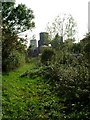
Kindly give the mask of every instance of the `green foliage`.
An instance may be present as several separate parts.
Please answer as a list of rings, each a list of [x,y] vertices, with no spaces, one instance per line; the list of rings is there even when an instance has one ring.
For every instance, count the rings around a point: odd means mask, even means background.
[[[12,51],[9,55],[7,59],[4,59],[3,63],[3,67],[4,71],[9,71],[14,69],[20,66],[21,64],[22,66],[25,62],[25,55],[19,52],[14,50],[15,51]]]
[[[79,54],[77,53],[81,53],[81,51],[82,47],[80,43],[74,43],[72,49],[73,52]]]
[[[66,60],[66,62],[64,57],[63,61],[59,59],[57,60],[59,61],[54,61],[54,63],[49,66],[47,66],[46,70],[45,68],[43,73],[42,71],[44,77],[49,80],[49,82],[52,86],[54,93],[59,97],[63,99],[59,102],[63,104],[65,108],[61,108],[60,111],[64,117],[64,119],[69,120],[76,119],[80,120],[81,119],[85,119],[89,120],[90,112],[89,110],[90,106],[89,102],[90,100],[90,94],[89,96],[90,90],[90,78],[88,64],[83,61],[82,60],[84,59],[79,60],[81,59],[78,60],[73,57],[67,56]]]
[[[50,48],[46,48],[46,50],[45,48],[41,56],[41,62],[46,65],[48,65],[50,62],[51,61],[53,60],[53,56],[55,55],[54,51]]]
[[[3,76],[3,116],[2,120],[6,119],[8,120],[12,119],[17,120],[27,120],[41,120],[45,119],[54,120],[73,120],[71,119],[79,120],[84,119],[89,120],[90,112],[89,107],[90,109],[90,102],[89,104],[90,98],[90,75],[88,69],[88,64],[86,60],[85,61],[84,56],[77,57],[72,54],[73,55],[62,53],[66,55],[63,57],[61,57],[62,54],[59,56],[47,66],[41,66],[43,67],[36,66],[37,62],[37,59],[32,59],[32,61],[28,64],[27,64],[13,72],[10,72],[10,73]],[[65,56],[66,60],[61,58],[64,58]]]
[[[46,119],[53,120],[89,120],[90,118],[90,62],[90,48],[89,50],[90,42],[90,36],[86,36],[86,38],[81,42],[77,44],[73,44],[73,39],[70,39],[74,33],[73,28],[74,27],[72,18],[68,18],[70,24],[65,27],[67,27],[66,32],[68,32],[67,37],[69,38],[58,47],[54,47],[59,48],[54,51],[52,48],[48,48],[44,50],[41,56],[41,63],[42,61],[41,67],[36,65],[37,63],[37,59],[32,59],[29,64],[26,64],[22,67],[14,71],[3,75],[3,107],[2,105],[3,112],[3,116],[2,120],[48,120]],[[33,27],[33,23],[31,22],[33,18],[34,17],[29,15],[33,12],[29,10],[23,5],[22,4],[17,7],[15,7],[13,3],[3,3],[3,9],[5,9],[4,13],[3,14],[4,18],[3,19],[3,38],[2,42],[3,46],[2,51],[3,49],[3,66],[5,65],[6,70],[14,69],[15,68],[22,64],[24,64],[24,60],[25,60],[23,55],[25,52],[25,47],[22,43],[26,42],[21,39],[18,41],[17,31],[21,32],[28,29],[28,28]],[[57,35],[54,39],[58,40],[59,36]],[[63,22],[59,25],[63,26]],[[57,20],[61,20],[60,19],[56,19],[56,22],[58,22]],[[28,20],[30,20],[30,24],[29,25]],[[60,29],[61,31],[59,32],[62,32],[62,28]],[[14,11],[16,13],[13,15]],[[24,18],[28,18],[24,20]],[[70,29],[69,26],[71,24]],[[15,22],[16,24],[13,23]]]
[[[57,50],[58,48],[59,50],[60,44],[62,44],[63,40],[62,42],[62,37],[57,34],[56,35],[55,37],[51,42],[52,47]]]
[[[90,112],[90,102],[89,104],[90,98],[90,62],[86,61],[89,60],[89,41],[86,42],[83,47],[81,47],[82,45],[81,43],[75,44],[70,40],[66,40],[59,48],[56,52],[56,56],[54,60],[55,61],[52,61],[50,65],[45,67],[43,70],[42,75],[46,80],[47,78],[49,83],[52,87],[52,89],[56,96],[57,95],[60,99],[59,103],[60,102],[64,107],[61,107],[60,112],[62,115],[62,117],[58,119],[65,120],[70,120],[75,119],[79,120],[81,119],[85,119],[89,120]],[[88,57],[84,57],[87,56],[88,54]]]
[[[15,3],[9,2],[3,2],[2,5],[3,6],[2,9],[3,7],[2,12],[2,16],[3,22],[2,20],[3,24],[3,29],[9,29],[11,31],[16,33],[23,32],[34,27],[35,25],[36,24],[32,21],[34,18],[33,12],[32,10],[27,8],[25,5],[21,4],[20,4],[17,6],[15,6]]]
[[[25,5],[21,4],[20,3],[17,7],[15,4],[16,3],[10,2],[3,2],[2,5],[2,24],[3,22],[2,27],[2,56],[3,60],[2,65],[2,70],[4,71],[8,71],[13,69],[22,64],[23,64],[24,59],[25,57],[24,58],[26,47],[26,41],[27,43],[26,39],[20,38],[18,36],[19,33],[22,32],[27,31],[25,30],[32,29],[35,25],[33,21],[32,21],[34,18],[33,12],[32,10],[27,8]]]
[[[8,74],[4,74],[3,77],[3,96],[2,103],[3,101],[2,111],[3,115],[2,120],[6,120],[4,119],[11,120],[41,120],[46,119],[55,120],[59,118],[59,115],[61,118],[61,115],[59,111],[59,109],[61,106],[61,105],[58,107],[59,100],[56,95],[55,97],[54,95],[51,91],[51,87],[49,84],[45,82],[45,80],[39,77],[34,78],[32,79],[31,77],[29,78],[25,76],[26,77],[20,77],[18,76],[28,70],[30,70],[30,71],[35,69],[35,67],[37,68],[34,63],[33,65],[34,60],[34,58],[31,62],[33,63],[31,64],[26,64],[22,67],[13,72],[11,72]]]

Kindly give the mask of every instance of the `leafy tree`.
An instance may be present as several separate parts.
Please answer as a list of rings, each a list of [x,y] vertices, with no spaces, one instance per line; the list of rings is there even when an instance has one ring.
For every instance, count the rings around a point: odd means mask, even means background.
[[[21,4],[20,4],[17,6],[15,6],[15,3],[12,3],[8,2],[6,3],[2,3],[3,8],[2,9],[3,24],[3,29],[7,28],[5,29],[10,29],[10,32],[12,29],[12,32],[18,33],[23,32],[29,29],[30,29],[35,26],[34,22],[31,20],[34,19],[33,11],[32,10],[27,8],[25,5]]]
[[[2,5],[2,37],[3,35],[2,40],[2,56],[3,60],[2,67],[4,71],[8,69],[9,69],[8,63],[10,62],[9,59],[11,57],[9,56],[14,57],[10,55],[14,54],[12,52],[12,51],[16,51],[20,53],[22,52],[23,54],[25,51],[25,49],[26,47],[24,43],[25,43],[26,39],[19,38],[18,35],[20,33],[25,31],[29,29],[32,29],[35,25],[36,24],[32,21],[34,18],[33,12],[32,10],[27,8],[25,5],[21,4],[20,4],[17,6],[16,7],[14,2],[3,2]],[[13,65],[13,60],[12,62],[12,67]],[[15,57],[14,58],[15,60]]]

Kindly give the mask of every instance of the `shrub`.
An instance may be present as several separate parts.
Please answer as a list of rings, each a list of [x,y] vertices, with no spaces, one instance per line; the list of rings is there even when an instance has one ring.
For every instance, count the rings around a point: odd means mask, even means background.
[[[24,54],[21,53],[17,51],[14,51],[10,52],[10,53],[7,59],[4,59],[2,66],[3,65],[2,69],[3,67],[3,71],[9,71],[14,69],[18,67],[22,64],[25,63],[25,58]]]
[[[41,56],[41,63],[45,64],[43,65],[47,65],[51,62],[49,61],[52,61],[55,55],[54,51],[50,48],[46,48],[46,50],[45,48]]]
[[[65,61],[65,59],[58,58],[52,63],[44,69],[43,75],[46,79],[47,77],[48,82],[52,85],[52,89],[55,94],[56,95],[61,98],[60,102],[64,107],[60,109],[60,112],[63,114],[64,120],[70,120],[74,119],[78,120],[85,119],[89,120],[90,112],[90,102],[89,104],[90,98],[90,83],[89,66],[85,59],[83,57],[79,59],[76,59],[75,56],[73,56],[69,55],[71,56],[66,56],[66,61],[67,62],[63,62],[63,60]]]

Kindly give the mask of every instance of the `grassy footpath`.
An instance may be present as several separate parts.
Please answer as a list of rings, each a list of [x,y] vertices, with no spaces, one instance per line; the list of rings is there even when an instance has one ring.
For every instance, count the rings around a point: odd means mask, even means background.
[[[46,81],[39,77],[35,78],[34,79],[25,77],[21,78],[20,79],[20,74],[21,74],[27,70],[29,70],[35,68],[35,64],[33,63],[31,64],[26,64],[21,67],[13,72],[11,72],[8,74],[4,74],[3,77],[3,97],[2,101],[3,105],[2,107],[3,111],[3,116],[2,120],[49,120],[57,120],[60,116],[58,102],[58,98],[51,92],[51,88],[49,84]]]

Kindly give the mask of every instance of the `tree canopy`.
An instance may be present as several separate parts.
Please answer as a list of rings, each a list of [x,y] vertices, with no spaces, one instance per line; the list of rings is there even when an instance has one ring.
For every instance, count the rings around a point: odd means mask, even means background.
[[[32,21],[34,18],[33,12],[32,10],[27,8],[24,4],[20,4],[17,6],[15,6],[15,3],[5,2],[7,3],[2,3],[2,7],[3,5],[2,10],[3,25],[4,30],[6,28],[7,30],[7,28],[11,30],[16,33],[23,32],[29,29],[32,29],[35,25],[34,21]]]
[[[35,24],[33,20],[34,18],[33,11],[25,6],[24,4],[18,4],[18,6],[16,6],[14,2],[3,2],[2,5],[2,55],[3,61],[2,66],[4,70],[7,69],[9,69],[9,67],[5,67],[10,63],[10,60],[13,56],[14,53],[14,60],[16,55],[17,54],[25,51],[25,44],[24,44],[26,40],[27,39],[19,38],[18,34],[22,32],[25,32],[26,30],[30,30],[35,27]],[[12,65],[13,67],[13,62]],[[18,57],[17,58],[18,60]]]

